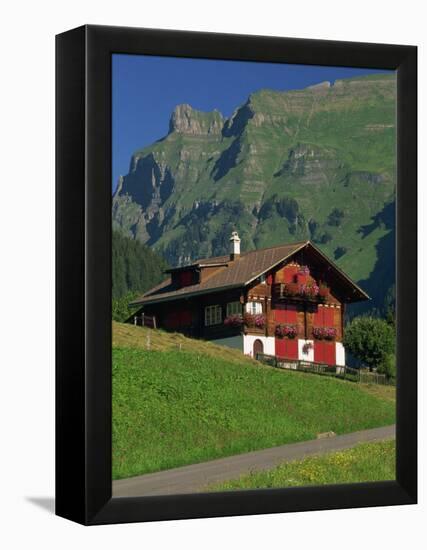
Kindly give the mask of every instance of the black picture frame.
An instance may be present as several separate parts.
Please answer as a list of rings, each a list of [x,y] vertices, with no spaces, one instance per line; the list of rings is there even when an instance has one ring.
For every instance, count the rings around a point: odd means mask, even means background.
[[[345,508],[417,503],[417,296],[416,292],[417,234],[417,47],[409,46],[359,43],[97,26],[87,25],[56,36],[56,433],[56,514],[85,525]],[[396,481],[341,485],[218,493],[112,499],[111,436],[111,85],[111,58],[113,53],[219,59],[389,69],[397,70],[397,291],[397,460]]]

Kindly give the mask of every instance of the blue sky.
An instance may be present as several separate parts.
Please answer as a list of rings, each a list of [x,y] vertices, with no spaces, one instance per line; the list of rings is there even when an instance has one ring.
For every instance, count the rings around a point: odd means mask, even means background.
[[[194,108],[204,111],[210,111],[216,108],[225,116],[230,116],[235,108],[243,104],[251,93],[263,88],[282,90],[298,89],[327,80],[333,82],[337,79],[388,71],[334,67],[212,60],[113,54],[112,90],[113,94],[112,101],[112,186],[114,191],[119,175],[127,174],[131,155],[134,151],[150,144],[167,134],[170,115],[177,104],[188,103]]]

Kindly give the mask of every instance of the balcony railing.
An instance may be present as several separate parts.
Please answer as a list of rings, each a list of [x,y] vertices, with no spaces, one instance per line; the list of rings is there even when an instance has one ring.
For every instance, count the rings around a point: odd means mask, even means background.
[[[300,301],[316,303],[324,303],[328,302],[329,293],[319,293],[315,294],[305,293],[301,293],[296,290],[290,289],[287,283],[276,283],[272,285],[272,296],[274,300],[278,301],[282,300],[291,301]]]

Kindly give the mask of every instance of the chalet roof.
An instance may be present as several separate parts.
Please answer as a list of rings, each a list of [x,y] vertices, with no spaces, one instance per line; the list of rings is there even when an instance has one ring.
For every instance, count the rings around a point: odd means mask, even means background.
[[[130,305],[141,305],[173,300],[200,294],[205,294],[233,288],[243,288],[259,277],[299,251],[307,247],[316,252],[320,261],[329,263],[328,267],[334,270],[337,276],[343,280],[350,287],[354,297],[353,301],[369,299],[366,293],[352,281],[316,247],[309,240],[295,243],[279,245],[279,246],[255,250],[243,253],[237,258],[231,261],[229,255],[198,260],[185,268],[201,268],[213,265],[219,265],[218,270],[200,283],[179,288],[172,285],[170,277],[134,301]]]
[[[170,268],[164,271],[165,273],[169,273],[181,271],[186,271],[192,268],[209,267],[216,267],[227,266],[230,261],[230,255],[225,255],[227,256],[223,256],[201,259],[196,260],[194,263],[182,266]]]

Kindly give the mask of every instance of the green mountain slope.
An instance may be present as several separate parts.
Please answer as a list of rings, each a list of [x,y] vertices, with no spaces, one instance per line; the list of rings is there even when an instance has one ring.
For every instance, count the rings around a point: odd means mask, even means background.
[[[394,270],[389,267],[394,248],[394,230],[381,213],[393,211],[395,191],[395,117],[396,85],[395,76],[382,74],[322,84],[302,90],[283,92],[264,90],[255,93],[226,121],[218,111],[203,113],[185,105],[178,105],[171,117],[169,135],[153,144],[134,153],[128,174],[121,178],[113,198],[113,225],[121,232],[153,247],[172,265],[184,264],[196,258],[227,253],[230,230],[237,229],[242,239],[243,251],[308,238],[315,242],[356,280],[375,290],[374,305],[382,305],[385,294],[394,281]]]

